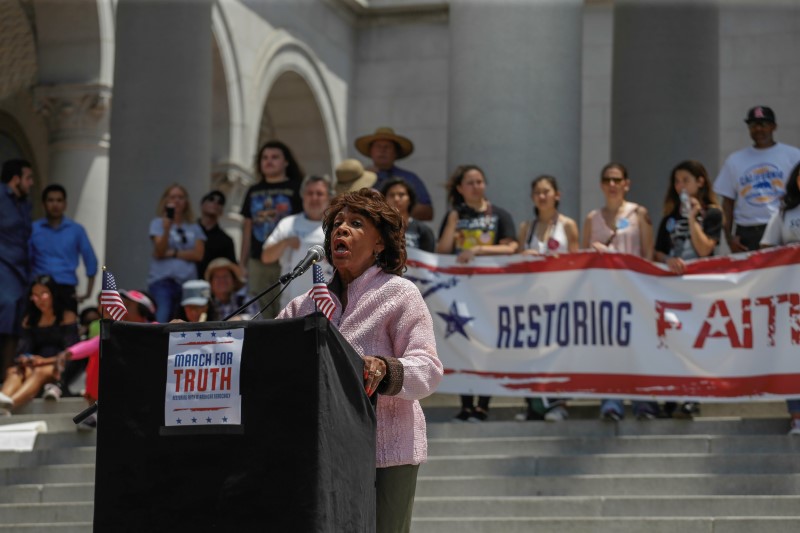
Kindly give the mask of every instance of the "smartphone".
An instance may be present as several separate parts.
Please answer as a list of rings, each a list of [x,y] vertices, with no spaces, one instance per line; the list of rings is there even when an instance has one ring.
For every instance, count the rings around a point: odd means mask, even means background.
[[[174,206],[166,206],[166,214],[167,218],[172,219],[174,219],[175,214],[175,210]]]

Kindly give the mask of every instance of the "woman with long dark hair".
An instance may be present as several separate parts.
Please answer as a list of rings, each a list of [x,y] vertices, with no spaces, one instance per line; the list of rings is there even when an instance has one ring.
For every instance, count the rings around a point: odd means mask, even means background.
[[[484,172],[477,165],[463,165],[456,168],[447,184],[448,196],[452,208],[445,217],[444,225],[437,244],[437,252],[443,254],[457,254],[457,262],[464,263],[471,262],[478,255],[508,255],[516,253],[518,246],[516,239],[514,223],[510,214],[503,209],[492,204],[486,197],[486,180]],[[476,407],[473,395],[461,395],[462,408],[455,416],[456,421],[483,421],[487,419],[491,396],[480,396]]]
[[[39,393],[45,384],[54,382],[58,379],[63,368],[58,365],[55,357],[58,353],[79,340],[78,323],[77,315],[67,308],[67,304],[55,296],[59,293],[55,281],[49,276],[38,276],[30,287],[28,309],[22,324],[22,337],[18,347],[19,355],[16,360],[17,365],[8,368],[0,394],[0,412],[7,414],[12,410],[25,405]]]
[[[793,168],[786,185],[786,191],[782,199],[779,211],[773,214],[768,223],[760,243],[762,248],[800,242],[800,163]],[[791,419],[789,435],[800,435],[800,399],[791,399],[787,401],[787,406]]]

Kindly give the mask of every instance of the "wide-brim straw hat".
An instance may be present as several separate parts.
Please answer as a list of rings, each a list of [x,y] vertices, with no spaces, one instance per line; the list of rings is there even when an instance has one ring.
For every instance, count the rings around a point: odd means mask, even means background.
[[[337,194],[358,190],[362,188],[370,188],[374,186],[377,181],[377,174],[371,171],[365,170],[361,162],[355,159],[346,159],[337,166],[335,171],[337,179],[335,190]]]
[[[224,257],[218,257],[211,261],[206,268],[204,277],[206,281],[210,282],[213,272],[221,268],[226,268],[231,271],[234,282],[234,290],[238,291],[245,283],[242,272],[239,266],[228,259]]]
[[[414,146],[411,140],[395,133],[393,129],[388,127],[379,127],[374,133],[360,137],[355,140],[355,146],[359,153],[370,158],[370,145],[377,140],[387,140],[395,142],[399,149],[396,159],[401,159],[410,155],[414,151]]]

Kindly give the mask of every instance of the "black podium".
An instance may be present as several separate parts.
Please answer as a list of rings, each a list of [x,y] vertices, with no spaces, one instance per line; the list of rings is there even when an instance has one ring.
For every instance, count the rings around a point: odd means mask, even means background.
[[[375,411],[363,389],[363,361],[321,314],[303,318],[249,322],[214,322],[198,324],[149,325],[118,323],[105,324],[100,377],[100,404],[97,443],[94,530],[100,532],[186,531],[371,532],[375,527]],[[241,426],[198,434],[190,427],[164,429],[164,410],[169,332],[197,332],[212,329],[245,328],[241,360]]]

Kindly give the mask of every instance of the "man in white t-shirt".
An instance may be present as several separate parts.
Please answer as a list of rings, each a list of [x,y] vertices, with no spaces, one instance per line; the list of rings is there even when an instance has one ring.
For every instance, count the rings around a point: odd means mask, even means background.
[[[261,259],[264,263],[279,261],[283,273],[289,272],[304,258],[309,247],[316,245],[324,246],[325,236],[322,227],[323,216],[332,196],[332,180],[327,176],[311,176],[304,178],[300,189],[304,212],[283,218],[278,223],[263,245]],[[281,295],[281,306],[284,306],[294,298],[307,292],[311,289],[313,282],[310,272],[293,280]],[[327,280],[332,276],[332,269],[326,261],[322,261],[320,265]]]
[[[749,110],[746,120],[753,145],[735,152],[728,157],[714,183],[714,191],[723,198],[724,232],[731,251],[736,252],[758,249],[761,238],[772,214],[778,210],[787,179],[795,165],[800,161],[800,148],[773,141],[773,134],[777,127],[773,110],[765,106],[757,106]]]

